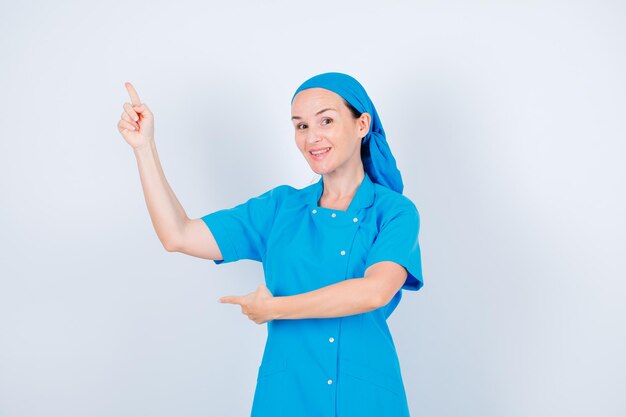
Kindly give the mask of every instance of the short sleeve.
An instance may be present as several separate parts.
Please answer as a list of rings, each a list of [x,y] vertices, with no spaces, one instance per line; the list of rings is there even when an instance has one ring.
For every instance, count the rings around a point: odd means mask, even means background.
[[[246,259],[262,262],[265,257],[267,238],[272,227],[273,221],[278,204],[280,192],[283,186],[278,186],[231,208],[223,209],[207,214],[201,217],[212,233],[222,253],[223,259],[213,261],[216,265]]]
[[[405,209],[404,209],[385,222],[381,227],[367,257],[365,269],[378,262],[385,261],[392,261],[406,267],[408,274],[402,289],[417,291],[423,286],[423,281],[421,259],[421,254],[418,236],[420,225],[420,217],[417,209],[412,203]]]

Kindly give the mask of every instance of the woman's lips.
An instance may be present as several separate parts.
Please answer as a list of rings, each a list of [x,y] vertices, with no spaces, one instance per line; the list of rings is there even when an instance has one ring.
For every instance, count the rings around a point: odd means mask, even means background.
[[[324,159],[329,153],[329,152],[333,149],[329,147],[328,150],[320,154],[316,155],[310,152],[309,152],[313,159],[318,160]]]

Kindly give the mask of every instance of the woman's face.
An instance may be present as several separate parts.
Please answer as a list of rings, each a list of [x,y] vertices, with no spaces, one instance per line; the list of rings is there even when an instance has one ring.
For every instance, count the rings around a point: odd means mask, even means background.
[[[360,154],[361,140],[369,131],[370,117],[369,113],[364,113],[356,120],[345,104],[342,97],[332,91],[322,88],[311,88],[300,91],[294,98],[291,112],[295,133],[296,144],[313,170],[318,174],[324,174],[334,171],[340,167],[354,167],[362,163]],[[330,148],[327,152],[315,156],[312,151],[323,150]]]

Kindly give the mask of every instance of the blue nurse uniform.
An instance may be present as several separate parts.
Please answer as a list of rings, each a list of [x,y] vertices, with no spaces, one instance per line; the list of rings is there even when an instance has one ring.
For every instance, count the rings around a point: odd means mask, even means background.
[[[420,249],[418,241],[419,215],[415,205],[406,196],[372,181],[366,173],[346,211],[317,206],[323,191],[323,177],[317,182],[301,189],[280,185],[235,207],[213,212],[201,217],[214,236],[223,256],[223,260],[214,260],[215,265],[245,259],[262,262],[267,286],[274,296],[287,296],[311,291],[347,279],[363,277],[368,266],[381,261],[394,261],[408,270],[406,282],[387,305],[369,312],[342,317],[295,319],[278,319],[267,322],[268,333],[262,361],[259,368],[251,413],[252,417],[409,417],[409,411],[397,353],[386,320],[400,302],[403,289],[417,291],[423,286]]]

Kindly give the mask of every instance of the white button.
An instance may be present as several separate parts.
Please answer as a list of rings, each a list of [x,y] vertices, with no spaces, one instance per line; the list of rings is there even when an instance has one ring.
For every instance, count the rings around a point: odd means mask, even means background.
[[[332,213],[331,216],[331,217],[335,218],[336,217],[336,213]]]
[[[342,256],[346,254],[345,250],[342,250],[340,253]]]
[[[354,219],[353,217],[353,222],[355,222],[355,224],[358,220],[358,219],[356,216]]]
[[[331,337],[328,339],[330,343],[333,343],[334,342],[334,338],[332,337]]]
[[[328,382],[329,385],[333,383],[332,379],[329,379]]]
[[[314,209],[312,211],[313,214],[317,213],[317,211],[318,210]]]

